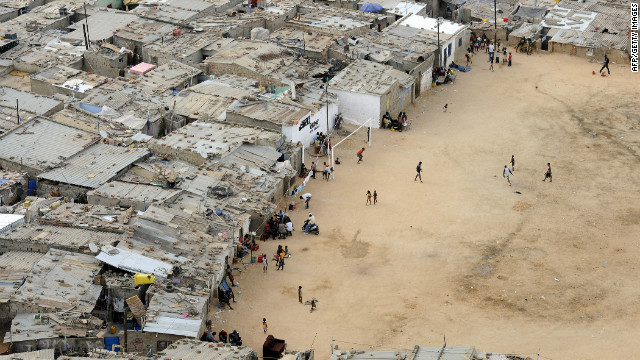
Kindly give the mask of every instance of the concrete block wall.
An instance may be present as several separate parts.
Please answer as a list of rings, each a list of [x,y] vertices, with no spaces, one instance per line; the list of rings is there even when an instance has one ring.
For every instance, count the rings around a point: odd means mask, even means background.
[[[84,52],[84,61],[82,69],[87,72],[91,72],[99,75],[114,78],[118,77],[120,75],[120,71],[124,69],[127,63],[126,54],[122,54],[114,59],[106,57],[100,53],[96,53],[91,51]]]
[[[128,331],[127,336],[127,352],[132,353],[149,354],[150,348],[153,355],[157,354],[160,351],[166,346],[178,340],[186,338],[186,337],[177,335],[156,333],[137,331]],[[120,344],[124,344],[124,340],[121,336]],[[161,350],[157,350],[160,346]]]
[[[20,251],[31,252],[46,253],[51,246],[42,242],[35,242],[28,239],[16,239],[0,238],[0,254],[3,254],[7,252]],[[10,236],[10,234],[7,235]]]

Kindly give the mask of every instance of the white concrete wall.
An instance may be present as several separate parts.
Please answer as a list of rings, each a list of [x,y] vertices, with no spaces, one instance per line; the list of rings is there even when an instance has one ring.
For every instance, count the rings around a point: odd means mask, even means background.
[[[360,125],[370,118],[373,119],[372,124],[372,128],[379,128],[381,115],[387,110],[381,107],[381,101],[380,96],[365,94],[334,89],[329,88],[329,91],[337,95],[340,102],[339,108],[345,122],[352,124]]]
[[[432,73],[433,69],[431,66],[429,69],[422,74],[421,83],[420,82],[421,87],[420,92],[421,90],[421,94],[428,90],[432,87]]]
[[[318,132],[328,133],[327,128],[327,108],[326,105],[322,107],[314,114],[309,113],[302,118],[296,126],[283,126],[283,132],[287,140],[293,143],[301,142],[306,147],[312,143],[314,134]],[[339,108],[337,104],[333,103],[329,103],[329,127],[333,129],[335,115],[339,112]]]

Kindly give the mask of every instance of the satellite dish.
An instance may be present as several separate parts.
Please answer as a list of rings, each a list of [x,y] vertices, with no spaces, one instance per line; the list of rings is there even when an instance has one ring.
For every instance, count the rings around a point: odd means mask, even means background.
[[[90,244],[88,245],[91,252],[96,253],[100,250],[99,249],[97,245],[95,243],[91,242],[92,243],[88,243]]]
[[[106,131],[102,130],[100,130],[100,134],[102,138],[108,138],[108,135]]]

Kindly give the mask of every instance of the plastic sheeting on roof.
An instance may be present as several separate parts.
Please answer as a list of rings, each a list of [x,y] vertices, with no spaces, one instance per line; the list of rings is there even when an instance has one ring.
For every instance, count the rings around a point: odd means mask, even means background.
[[[136,74],[140,74],[138,75],[144,74],[156,68],[156,65],[145,63],[144,62],[130,68],[129,72]]]
[[[119,269],[134,273],[142,273],[153,274],[156,276],[166,278],[173,270],[173,266],[158,260],[153,259],[137,253],[123,249],[110,246],[103,246],[101,253],[96,256],[97,259]]]

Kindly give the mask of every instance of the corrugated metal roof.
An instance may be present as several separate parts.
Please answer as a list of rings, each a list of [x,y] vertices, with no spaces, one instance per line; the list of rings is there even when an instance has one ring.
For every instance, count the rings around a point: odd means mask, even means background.
[[[115,248],[110,246],[102,247],[102,251],[95,258],[117,268],[134,273],[140,273],[153,274],[159,277],[166,278],[173,270],[173,265],[147,257],[143,255],[127,250],[120,248]]]
[[[55,348],[45,349],[29,352],[19,353],[15,353],[10,355],[6,355],[0,356],[0,360],[54,360],[55,356]],[[34,338],[30,336],[29,340],[34,340]],[[33,316],[33,314],[25,314],[28,315]],[[9,339],[9,338],[5,336],[5,339]]]
[[[135,201],[146,201],[148,205],[158,202],[163,202],[176,196],[182,190],[176,189],[165,189],[160,186],[145,184],[138,184],[118,181],[114,181],[105,184],[95,190],[89,191],[87,194],[90,203],[93,196]]]
[[[16,104],[16,100],[19,100],[19,106],[20,110],[24,110],[41,115],[46,115],[57,107],[61,106],[62,102],[49,97],[37,95],[30,92],[21,91],[7,87],[0,86],[0,106],[11,108],[15,110]]]
[[[184,92],[174,98],[175,102],[174,113],[192,119],[200,119],[204,121],[212,121],[218,119],[228,108],[235,100],[230,97],[223,97],[215,95],[209,95],[188,91],[189,92]]]
[[[90,41],[101,41],[109,39],[113,37],[113,33],[119,29],[125,27],[128,23],[137,19],[137,16],[123,12],[115,11],[100,11],[95,14],[88,17],[89,30]],[[63,40],[70,41],[82,41],[84,38],[82,27],[85,21],[80,21],[70,26],[70,28],[75,30],[63,36]]]
[[[0,138],[0,157],[15,163],[20,163],[37,169],[44,170],[56,165],[74,155],[99,139],[89,133],[56,123],[43,118],[36,118]]]
[[[109,245],[121,240],[122,235],[118,233],[92,230],[88,229],[67,227],[68,226],[59,226],[36,224],[29,224],[29,225],[18,228],[4,234],[0,237],[8,239],[16,239],[48,244],[54,247],[77,248],[87,248],[90,242],[95,242],[98,246],[105,245]]]
[[[0,214],[0,234],[3,234],[8,231],[24,223],[24,215],[10,214]]]
[[[280,125],[285,125],[289,126],[294,125],[310,113],[309,110],[292,105],[281,103],[274,101],[265,101],[250,105],[240,105],[232,107],[229,112],[244,116],[254,120],[265,121]]]
[[[129,167],[130,165],[148,155],[149,150],[141,148],[126,148],[98,143],[69,159],[62,166],[38,176],[38,178],[90,188],[97,188],[113,179],[123,170]]]
[[[199,335],[199,331],[204,320],[208,298],[205,294],[197,296],[165,292],[161,294],[157,293],[153,294],[147,309],[147,319],[142,330],[148,332],[179,335],[195,338]],[[183,315],[189,312],[189,318]],[[177,307],[173,304],[178,304],[183,305]]]
[[[88,313],[92,311],[101,292],[102,286],[93,284],[93,275],[97,274],[101,268],[100,263],[92,256],[64,251],[51,248],[46,254],[33,268],[27,279],[31,281],[26,283],[13,295],[12,302],[30,304],[55,311],[60,310],[72,310],[82,313]]]
[[[195,338],[197,337],[202,321],[197,319],[183,319],[175,317],[158,316],[152,321],[147,321],[143,329],[146,332],[157,333],[170,334]]]
[[[25,278],[32,268],[44,255],[43,253],[29,252],[22,252],[17,251],[13,252],[7,252],[0,256],[0,302],[4,302],[8,300]]]

